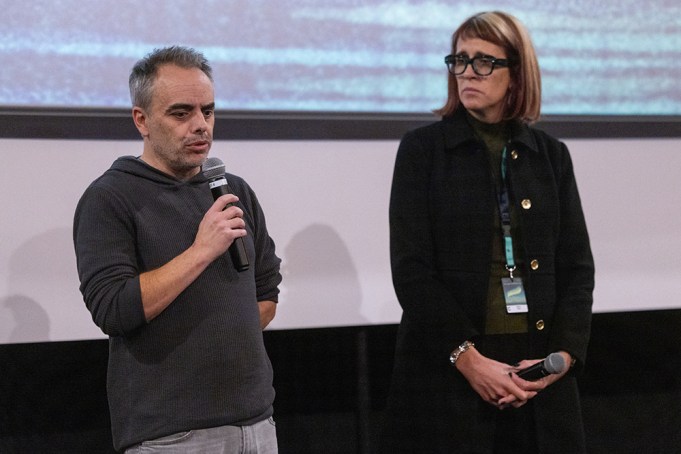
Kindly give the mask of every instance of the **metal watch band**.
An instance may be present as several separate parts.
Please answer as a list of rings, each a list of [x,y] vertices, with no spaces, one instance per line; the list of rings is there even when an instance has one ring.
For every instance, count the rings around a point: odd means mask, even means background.
[[[457,363],[456,362],[462,353],[466,352],[469,348],[474,347],[474,343],[470,341],[465,341],[450,354],[450,361],[453,366]]]

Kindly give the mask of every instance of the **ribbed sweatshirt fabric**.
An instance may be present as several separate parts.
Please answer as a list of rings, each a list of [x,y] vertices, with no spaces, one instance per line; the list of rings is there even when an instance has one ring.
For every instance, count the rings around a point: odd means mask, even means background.
[[[243,210],[248,234],[244,240],[250,264],[248,271],[236,272],[228,252],[217,259],[158,316],[147,324],[144,317],[140,291],[139,274],[162,266],[188,248],[194,241],[200,221],[214,201],[207,182],[201,173],[187,181],[180,181],[131,156],[116,159],[111,168],[87,188],[76,208],[73,234],[82,294],[95,322],[110,339],[107,385],[114,446],[118,451],[140,442],[183,431],[227,425],[248,425],[268,418],[273,412],[272,368],[264,347],[257,301],[276,300],[281,277],[274,244],[267,231],[263,212],[254,193],[243,179],[228,173],[226,177]]]

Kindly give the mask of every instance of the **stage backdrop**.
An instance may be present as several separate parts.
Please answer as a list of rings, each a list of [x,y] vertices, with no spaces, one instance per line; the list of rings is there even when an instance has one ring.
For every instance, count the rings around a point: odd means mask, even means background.
[[[213,0],[132,1],[0,0],[4,20],[0,33],[0,117],[9,131],[17,120],[39,115],[106,108],[120,113],[129,109],[127,78],[133,62],[154,48],[178,43],[202,50],[214,66],[217,109],[229,113],[297,115],[324,111],[356,118],[353,114],[426,114],[445,102],[447,72],[442,58],[450,52],[450,35],[460,22],[478,11],[498,9],[513,13],[528,26],[539,55],[544,85],[543,114],[588,120],[610,115],[669,122],[681,116],[681,6],[677,1],[651,0],[644,5],[633,0],[546,2],[535,0],[467,1]],[[272,329],[396,323],[400,316],[389,274],[387,210],[391,175],[398,136],[386,141],[303,141],[294,140],[217,142],[212,153],[225,161],[228,171],[243,175],[255,188],[266,210],[271,231],[284,262],[281,305]],[[141,153],[141,141],[59,140],[16,139],[12,132],[0,139],[0,200],[3,210],[0,232],[0,343],[76,340],[101,337],[79,295],[71,235],[73,210],[85,187],[120,155]],[[570,139],[597,264],[596,312],[633,311],[681,307],[674,297],[680,294],[681,194],[677,187],[681,140],[677,139],[596,140]],[[36,137],[51,137],[45,122],[35,121]],[[78,126],[86,135],[90,124],[86,120]]]
[[[323,327],[398,323],[401,313],[392,288],[389,267],[388,238],[388,199],[397,141],[246,141],[215,143],[211,154],[224,160],[228,171],[245,177],[255,189],[267,215],[268,226],[282,258],[284,279],[280,304],[272,329]],[[0,145],[3,161],[0,180],[0,204],[3,210],[0,239],[0,343],[56,341],[98,338],[103,336],[92,322],[79,292],[72,241],[72,217],[79,197],[90,182],[108,168],[117,155],[139,155],[142,141],[31,140],[1,139]],[[681,191],[677,182],[681,162],[681,140],[567,140],[571,150],[591,236],[597,271],[594,309],[597,313],[681,308],[681,262],[678,257],[681,250]]]

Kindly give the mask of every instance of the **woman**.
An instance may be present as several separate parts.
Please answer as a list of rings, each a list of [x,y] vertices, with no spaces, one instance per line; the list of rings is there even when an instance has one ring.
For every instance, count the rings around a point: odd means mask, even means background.
[[[405,134],[396,157],[390,205],[391,258],[394,286],[404,314],[398,332],[393,380],[388,403],[386,429],[380,448],[385,452],[462,453],[585,452],[585,443],[575,373],[584,363],[590,331],[594,267],[586,227],[568,150],[563,143],[530,126],[539,117],[541,90],[539,67],[528,33],[516,18],[501,12],[485,12],[469,18],[453,33],[452,54],[444,59],[449,69],[448,103],[437,112],[443,120]],[[517,372],[540,361],[552,353],[559,355],[559,372],[531,382],[520,378]]]

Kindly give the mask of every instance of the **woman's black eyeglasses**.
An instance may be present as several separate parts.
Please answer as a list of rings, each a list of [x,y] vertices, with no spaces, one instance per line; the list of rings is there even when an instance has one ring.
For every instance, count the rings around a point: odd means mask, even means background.
[[[447,55],[444,60],[450,73],[454,75],[462,75],[470,63],[476,75],[484,76],[490,75],[496,67],[509,67],[509,60],[505,59],[500,59],[490,56],[477,56],[473,58],[463,55]]]

